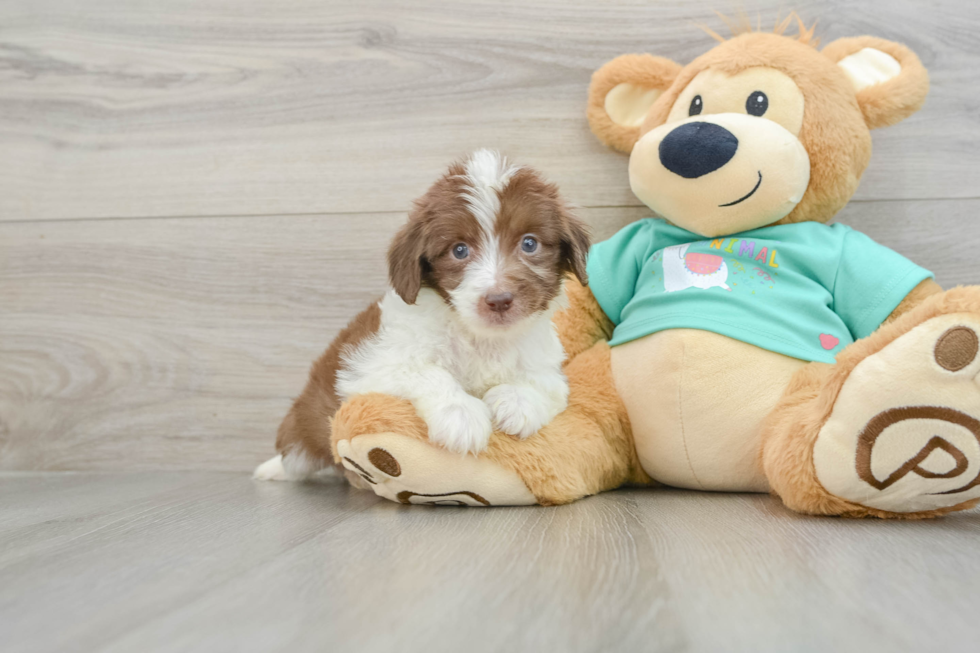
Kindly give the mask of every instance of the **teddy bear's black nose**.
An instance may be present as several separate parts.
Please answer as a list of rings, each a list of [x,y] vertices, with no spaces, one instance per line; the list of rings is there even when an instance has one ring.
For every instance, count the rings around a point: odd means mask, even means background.
[[[671,131],[660,143],[659,154],[662,165],[672,172],[686,178],[697,178],[721,168],[735,155],[738,145],[738,140],[730,131],[716,124],[707,122],[691,122],[680,126]]]

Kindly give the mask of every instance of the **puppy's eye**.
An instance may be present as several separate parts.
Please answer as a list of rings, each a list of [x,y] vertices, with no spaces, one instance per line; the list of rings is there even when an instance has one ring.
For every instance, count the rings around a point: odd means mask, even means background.
[[[463,243],[459,243],[452,247],[452,253],[455,258],[461,260],[467,258],[469,253],[468,246]]]
[[[746,110],[749,115],[758,116],[762,116],[768,110],[768,99],[766,94],[761,91],[753,91],[746,101]]]
[[[538,241],[534,237],[530,236],[525,236],[522,240],[521,244],[521,248],[523,252],[528,253],[532,253],[536,251],[538,247]]]
[[[703,107],[703,101],[701,95],[696,95],[692,100],[689,109],[689,116],[693,116],[701,114]]]

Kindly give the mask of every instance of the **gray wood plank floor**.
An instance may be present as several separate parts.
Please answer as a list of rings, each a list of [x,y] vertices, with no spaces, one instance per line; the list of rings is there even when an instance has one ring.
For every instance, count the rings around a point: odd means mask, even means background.
[[[980,600],[980,510],[930,522],[890,522],[800,517],[768,496],[632,490],[605,494],[565,507],[470,509],[398,506],[335,481],[316,484],[256,483],[239,474],[206,472],[94,473],[6,473],[0,475],[0,649],[7,653],[93,651],[427,651],[972,651],[980,634],[976,613]]]
[[[696,25],[725,30],[714,9],[771,24],[793,7],[825,41],[867,33],[908,43],[930,69],[933,89],[923,110],[903,124],[874,133],[874,158],[855,199],[839,218],[933,270],[944,286],[978,282],[980,125],[976,119],[980,81],[980,4],[970,0],[682,1],[509,0],[396,2],[392,0],[0,0],[0,471],[0,606],[0,652],[13,651],[730,651],[975,650],[980,637],[979,510],[924,524],[808,518],[792,514],[770,497],[648,490],[610,493],[562,508],[473,510],[400,507],[339,484],[255,484],[246,473],[271,453],[276,424],[304,383],[307,367],[343,324],[384,288],[383,251],[409,206],[452,159],[475,147],[495,147],[555,180],[601,239],[647,213],[628,190],[625,158],[601,147],[588,131],[583,111],[589,74],[604,61],[626,52],[654,52],[685,63],[714,44]]]

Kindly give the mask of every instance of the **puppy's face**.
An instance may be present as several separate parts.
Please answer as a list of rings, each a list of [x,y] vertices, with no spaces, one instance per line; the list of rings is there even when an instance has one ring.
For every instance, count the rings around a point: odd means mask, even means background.
[[[589,243],[587,230],[566,208],[554,186],[543,181],[533,170],[510,165],[496,153],[480,149],[463,162],[453,164],[417,203],[405,226],[396,237],[388,253],[390,280],[395,291],[409,304],[414,303],[421,287],[433,288],[456,311],[468,328],[477,333],[502,333],[531,316],[546,310],[559,294],[564,273],[571,272],[586,284],[585,264]]]

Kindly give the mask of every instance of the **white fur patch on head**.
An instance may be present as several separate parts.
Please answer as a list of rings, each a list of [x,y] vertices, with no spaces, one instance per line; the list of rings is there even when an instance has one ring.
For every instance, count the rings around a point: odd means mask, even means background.
[[[499,192],[505,188],[514,174],[521,168],[511,164],[495,150],[480,149],[474,152],[465,163],[465,175],[466,189],[464,193],[465,199],[472,213],[486,234],[492,234],[500,206]]]
[[[838,66],[842,69],[851,82],[856,93],[871,85],[887,82],[901,74],[901,64],[892,56],[879,50],[868,47],[848,56],[838,62]]]
[[[480,329],[481,325],[477,312],[477,304],[483,300],[484,295],[498,283],[498,276],[502,263],[495,231],[495,226],[501,207],[499,194],[508,184],[520,167],[510,163],[495,150],[480,149],[471,154],[465,163],[464,186],[463,196],[471,213],[477,221],[483,234],[481,246],[475,259],[468,265],[461,283],[449,293],[454,306],[465,322],[473,328]]]
[[[449,295],[453,306],[465,324],[475,332],[484,332],[484,327],[478,313],[478,305],[482,302],[484,297],[498,282],[498,274],[501,268],[499,250],[495,240],[488,238],[484,247],[478,256],[468,265],[458,286],[450,291]]]

